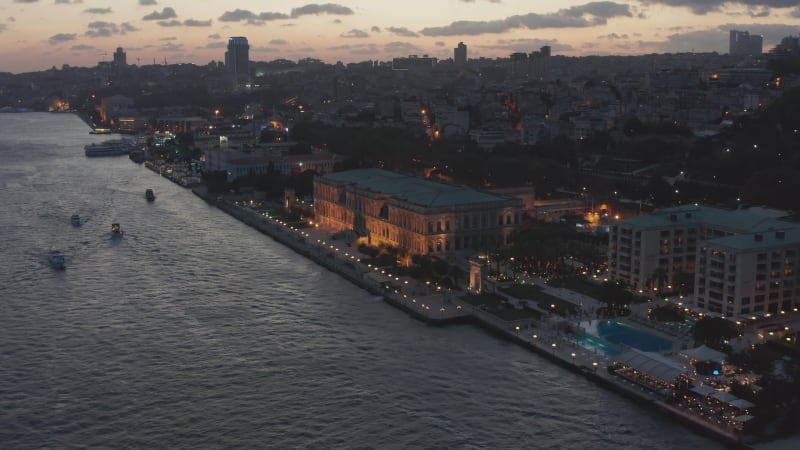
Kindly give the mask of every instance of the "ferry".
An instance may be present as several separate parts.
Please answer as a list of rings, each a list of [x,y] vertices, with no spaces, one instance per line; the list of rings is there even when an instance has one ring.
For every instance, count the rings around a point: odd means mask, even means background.
[[[146,189],[145,196],[148,201],[153,201],[155,200],[155,196],[153,190],[151,189]]]
[[[116,140],[108,140],[101,143],[94,143],[88,144],[84,147],[86,157],[114,156],[129,155],[132,151],[136,149],[136,144],[134,140],[130,139],[118,139]]]

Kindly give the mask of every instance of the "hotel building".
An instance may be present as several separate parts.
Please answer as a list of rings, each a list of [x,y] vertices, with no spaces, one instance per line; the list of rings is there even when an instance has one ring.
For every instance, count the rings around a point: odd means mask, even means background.
[[[479,191],[460,186],[378,169],[358,169],[314,177],[314,207],[317,222],[331,228],[336,232],[351,231],[367,239],[372,246],[388,245],[411,254],[447,255],[464,250],[486,250],[509,244],[513,233],[522,222],[523,201],[516,198]]]
[[[778,218],[780,214],[759,208],[730,210],[701,206],[680,206],[657,211],[652,214],[624,219],[610,227],[609,256],[609,278],[627,283],[635,289],[663,288],[675,282],[677,274],[684,272],[694,274],[694,290],[691,302],[695,307],[728,316],[773,314],[789,310],[800,303],[799,275],[794,270],[794,262],[800,254],[800,225]]]

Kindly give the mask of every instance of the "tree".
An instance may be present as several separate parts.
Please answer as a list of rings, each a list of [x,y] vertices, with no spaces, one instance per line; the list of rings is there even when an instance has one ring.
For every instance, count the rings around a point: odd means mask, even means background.
[[[696,345],[705,344],[718,348],[724,348],[726,345],[726,341],[739,335],[738,330],[735,324],[725,319],[719,318],[704,317],[696,322],[693,332],[693,335]]]
[[[623,285],[618,282],[612,282],[611,281],[603,283],[600,291],[599,300],[605,303],[609,313],[613,313],[615,315],[619,315],[633,302],[634,298],[632,293],[626,289]]]

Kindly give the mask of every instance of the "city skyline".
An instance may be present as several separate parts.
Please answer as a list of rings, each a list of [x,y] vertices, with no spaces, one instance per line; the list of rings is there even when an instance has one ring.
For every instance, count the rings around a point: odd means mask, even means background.
[[[450,60],[459,41],[467,45],[469,59],[505,57],[515,52],[530,52],[549,45],[554,55],[572,56],[694,52],[729,52],[729,30],[740,30],[763,36],[764,52],[775,46],[785,36],[800,34],[800,8],[794,0],[714,0],[695,2],[685,0],[566,1],[527,2],[523,0],[441,0],[437,2],[408,1],[399,6],[361,0],[341,0],[334,3],[285,2],[279,6],[268,6],[256,1],[239,1],[229,4],[200,5],[186,0],[127,0],[119,2],[84,0],[16,0],[0,8],[3,17],[0,21],[0,56],[3,62],[0,71],[16,73],[44,70],[54,66],[93,66],[102,61],[111,61],[116,47],[125,49],[128,64],[185,63],[204,65],[212,61],[223,61],[229,37],[246,36],[250,44],[250,59],[257,62],[284,59],[318,58],[328,63],[384,60],[416,54]]]

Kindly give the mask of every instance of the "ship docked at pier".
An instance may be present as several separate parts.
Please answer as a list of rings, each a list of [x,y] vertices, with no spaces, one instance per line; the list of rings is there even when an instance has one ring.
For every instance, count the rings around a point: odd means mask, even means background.
[[[117,156],[128,155],[137,148],[136,141],[133,139],[115,139],[113,140],[107,140],[100,143],[94,143],[88,144],[84,147],[86,156],[89,157]]]

